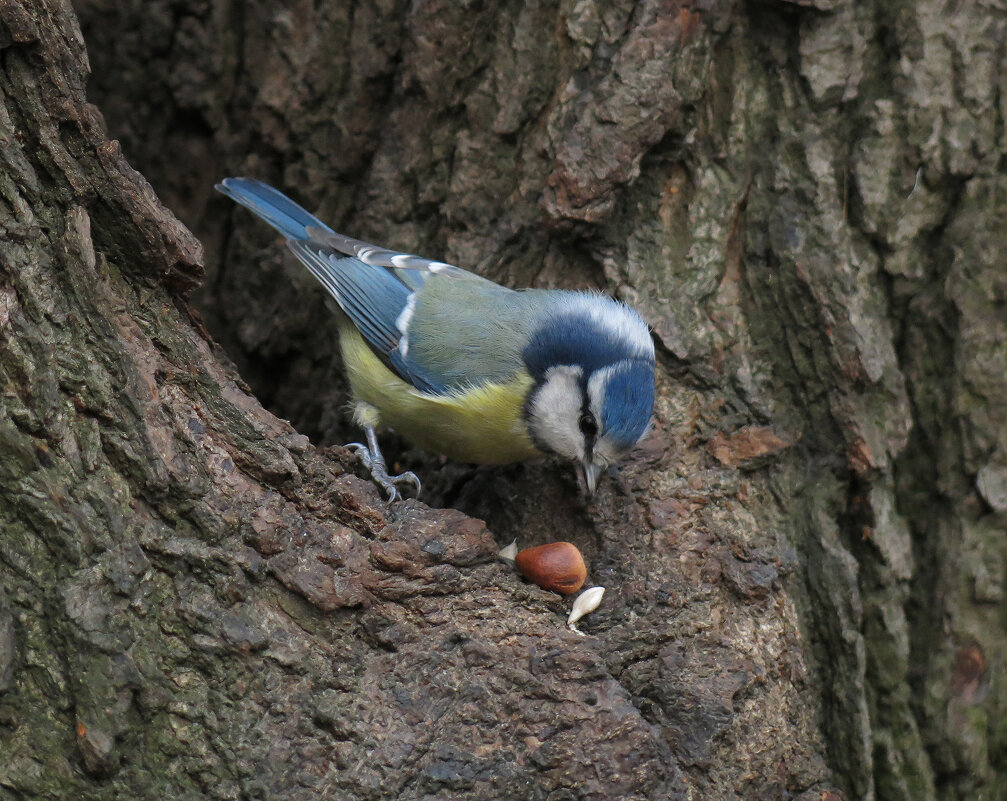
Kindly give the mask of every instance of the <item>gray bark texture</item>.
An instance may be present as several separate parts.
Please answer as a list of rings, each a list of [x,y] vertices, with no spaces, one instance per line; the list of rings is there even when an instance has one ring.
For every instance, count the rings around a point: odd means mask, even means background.
[[[948,801],[1007,798],[1007,110],[1007,8],[998,2],[554,0],[497,3],[449,0],[79,0],[0,0],[0,799],[622,799]],[[444,464],[389,437],[387,454],[426,479],[424,500],[385,505],[338,443],[352,438],[332,321],[322,293],[268,228],[211,191],[224,174],[267,179],[349,235],[469,267],[510,286],[596,287],[632,302],[653,327],[659,355],[655,434],[585,502],[569,466],[547,462],[490,469]],[[524,582],[495,553],[514,536],[522,547],[560,539],[578,544],[606,598],[577,635],[563,625],[571,602]]]

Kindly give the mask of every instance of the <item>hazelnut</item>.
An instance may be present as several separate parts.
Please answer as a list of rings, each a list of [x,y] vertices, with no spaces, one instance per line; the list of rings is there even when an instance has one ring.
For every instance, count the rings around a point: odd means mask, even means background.
[[[570,542],[555,542],[525,549],[516,554],[515,561],[518,569],[524,577],[541,587],[562,594],[571,594],[580,589],[586,580],[587,571],[581,552]]]

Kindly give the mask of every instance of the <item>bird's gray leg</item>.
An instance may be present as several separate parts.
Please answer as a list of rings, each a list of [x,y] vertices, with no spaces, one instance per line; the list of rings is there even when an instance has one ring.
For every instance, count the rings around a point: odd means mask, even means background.
[[[395,484],[411,484],[415,489],[415,495],[419,496],[421,485],[417,476],[411,470],[395,476],[388,475],[384,458],[379,448],[375,429],[370,426],[364,426],[367,445],[359,443],[349,443],[345,447],[354,451],[374,481],[387,493],[389,502],[396,501],[400,494]]]

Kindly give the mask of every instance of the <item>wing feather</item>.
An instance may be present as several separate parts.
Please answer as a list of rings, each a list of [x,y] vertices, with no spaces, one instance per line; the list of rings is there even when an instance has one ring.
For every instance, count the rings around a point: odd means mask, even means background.
[[[495,362],[490,372],[473,357],[472,342],[484,337],[489,320],[478,309],[496,293],[511,292],[457,266],[376,246],[335,232],[288,197],[267,184],[251,178],[225,178],[216,188],[265,220],[285,237],[289,248],[325,288],[359,331],[376,356],[401,378],[422,392],[441,395],[453,392],[489,377],[495,378],[502,367]],[[443,304],[452,295],[457,296],[458,305],[449,316]],[[423,321],[417,320],[412,311],[425,308]],[[454,292],[447,291],[441,280],[450,278]],[[451,330],[457,334],[449,343],[442,336]],[[416,330],[416,356],[411,333]],[[438,288],[430,294],[425,291],[436,284]],[[440,307],[442,313],[431,312],[431,307]]]
[[[320,246],[328,247],[337,252],[354,257],[368,265],[393,269],[414,270],[436,274],[466,273],[461,268],[450,264],[384,248],[334,232],[327,228],[309,228],[307,230],[312,242]]]
[[[406,359],[399,349],[405,333],[398,328],[398,321],[414,293],[389,270],[368,265],[356,258],[317,248],[314,244],[290,240],[288,245],[292,251],[334,298],[363,336],[365,340],[379,358],[402,379],[421,391],[433,394],[442,394],[446,388]]]

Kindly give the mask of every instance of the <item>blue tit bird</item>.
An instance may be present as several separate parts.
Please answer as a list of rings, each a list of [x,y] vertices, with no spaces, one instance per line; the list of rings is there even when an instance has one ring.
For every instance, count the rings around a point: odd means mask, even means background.
[[[264,219],[286,238],[288,247],[331,294],[342,311],[338,325],[341,351],[352,392],[354,419],[365,431],[366,444],[350,444],[392,501],[398,496],[398,484],[420,485],[414,473],[389,476],[377,442],[376,428],[387,426],[423,448],[462,462],[500,464],[557,454],[580,463],[589,493],[593,493],[602,471],[627,455],[648,432],[654,400],[655,351],[648,327],[633,309],[608,297],[591,292],[533,289],[511,290],[453,265],[388,250],[338,234],[276,189],[251,178],[226,178],[215,188]]]

